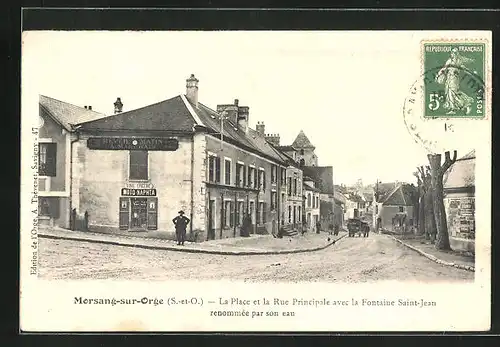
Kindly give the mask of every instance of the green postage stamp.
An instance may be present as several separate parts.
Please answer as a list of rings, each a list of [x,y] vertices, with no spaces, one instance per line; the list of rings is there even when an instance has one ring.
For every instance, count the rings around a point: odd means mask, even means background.
[[[450,42],[442,41],[433,41],[431,42],[422,42],[424,79],[424,118],[465,118],[480,119],[486,117],[485,98],[485,57],[486,43],[470,41],[463,42],[457,41]]]

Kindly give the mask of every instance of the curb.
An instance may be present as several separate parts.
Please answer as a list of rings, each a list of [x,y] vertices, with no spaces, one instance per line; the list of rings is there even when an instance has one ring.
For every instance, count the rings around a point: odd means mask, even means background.
[[[224,251],[200,249],[179,248],[168,246],[161,246],[141,244],[132,244],[118,241],[100,240],[96,240],[76,237],[51,235],[39,233],[38,237],[50,239],[57,239],[88,242],[114,245],[147,249],[162,250],[168,250],[180,252],[212,254],[221,255],[270,255],[289,254],[311,252],[325,249],[345,237],[345,235],[323,246],[313,248],[305,249],[282,250],[272,251]]]
[[[392,236],[393,235],[386,234],[386,236],[387,236],[398,242],[408,248],[409,248],[427,258],[437,263],[442,265],[449,266],[473,272],[475,272],[475,267],[471,266],[453,263],[444,261],[415,247],[408,244]]]

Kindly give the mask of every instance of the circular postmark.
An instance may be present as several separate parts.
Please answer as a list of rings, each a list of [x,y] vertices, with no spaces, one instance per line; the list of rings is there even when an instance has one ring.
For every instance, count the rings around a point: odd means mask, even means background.
[[[413,83],[404,102],[403,109],[404,122],[407,130],[415,142],[423,146],[428,152],[435,153],[452,149],[463,142],[471,130],[471,121],[484,119],[486,115],[485,82],[477,72],[460,65],[449,64],[428,69]]]

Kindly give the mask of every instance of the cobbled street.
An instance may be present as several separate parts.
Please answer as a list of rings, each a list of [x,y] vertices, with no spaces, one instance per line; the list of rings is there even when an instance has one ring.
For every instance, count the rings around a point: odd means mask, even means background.
[[[424,282],[465,282],[474,280],[475,273],[435,263],[383,235],[371,234],[369,238],[344,238],[332,246],[320,251],[305,253],[278,255],[269,255],[231,256],[145,249],[68,240],[40,239],[40,277],[47,279],[75,279],[168,280],[197,279],[203,280],[222,279],[231,279],[252,282],[323,282],[357,283],[384,280],[416,280]]]

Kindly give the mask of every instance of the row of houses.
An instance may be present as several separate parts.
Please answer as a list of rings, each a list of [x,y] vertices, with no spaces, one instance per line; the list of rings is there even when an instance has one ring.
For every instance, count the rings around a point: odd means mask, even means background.
[[[39,139],[39,224],[55,225],[66,228],[111,231],[159,231],[174,234],[172,220],[182,209],[191,220],[189,235],[199,241],[237,236],[245,214],[251,216],[253,233],[276,233],[280,227],[285,230],[313,229],[318,221],[325,227],[335,222],[335,200],[333,184],[333,170],[331,166],[319,166],[314,147],[302,130],[291,145],[283,146],[277,134],[266,134],[264,122],[258,122],[254,130],[249,125],[249,107],[241,105],[237,99],[231,104],[218,104],[215,111],[198,100],[199,80],[192,74],[186,81],[186,93],[137,109],[124,112],[122,99],[118,98],[114,104],[116,112],[108,116],[93,110],[91,106],[80,107],[45,96],[40,96]]]
[[[411,231],[416,225],[418,217],[417,203],[418,199],[417,187],[413,184],[402,182],[378,182],[373,186],[359,186],[355,187],[335,186],[335,194],[342,196],[345,200],[345,219],[354,218],[361,218],[371,223],[374,230]],[[460,158],[447,170],[443,178],[444,202],[449,236],[452,249],[474,253],[475,241],[475,151],[473,150]]]

